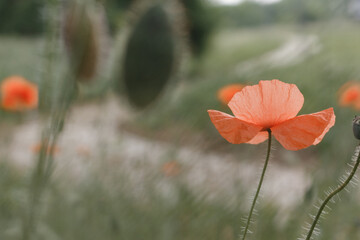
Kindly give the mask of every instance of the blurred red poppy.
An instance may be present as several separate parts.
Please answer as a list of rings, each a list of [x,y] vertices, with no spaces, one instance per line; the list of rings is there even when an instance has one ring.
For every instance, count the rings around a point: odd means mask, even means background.
[[[296,85],[282,82],[278,80],[266,81],[260,81],[258,85],[244,87],[240,92],[236,93],[228,105],[236,117],[214,110],[208,110],[211,120],[219,132],[225,139],[231,143],[237,144],[244,143],[257,144],[265,141],[268,137],[267,131],[270,130],[277,140],[288,150],[299,150],[319,143],[327,132],[335,123],[335,115],[332,107],[317,113],[296,116],[302,107],[304,100],[303,96]]]
[[[58,154],[60,151],[59,147],[55,145],[55,146],[52,147],[48,146],[47,149],[47,154],[52,155]],[[36,154],[40,153],[42,146],[42,144],[40,143],[38,143],[36,144],[31,147],[31,151]]]
[[[217,97],[221,103],[222,102],[225,105],[227,105],[234,95],[238,92],[242,90],[245,86],[246,85],[238,84],[229,84],[231,85],[227,85],[219,89],[217,93]]]
[[[357,110],[360,110],[360,83],[354,82],[346,82],[338,91],[339,99],[338,101],[340,106],[348,106],[352,107]]]
[[[6,110],[13,111],[20,111],[33,109],[37,107],[38,103],[38,89],[36,85],[30,82],[24,78],[20,76],[12,76],[3,80],[1,84],[1,103],[2,107]]]

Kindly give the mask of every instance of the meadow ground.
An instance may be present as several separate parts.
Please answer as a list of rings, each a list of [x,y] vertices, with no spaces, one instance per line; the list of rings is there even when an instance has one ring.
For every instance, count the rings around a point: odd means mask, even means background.
[[[259,240],[280,240],[297,239],[300,235],[305,222],[309,222],[308,212],[314,211],[313,205],[329,185],[336,185],[338,179],[345,171],[356,144],[351,131],[351,121],[356,111],[337,107],[337,91],[346,81],[359,79],[360,45],[360,34],[355,23],[333,22],[307,26],[280,26],[256,29],[227,30],[216,34],[206,54],[195,70],[179,75],[179,82],[172,84],[155,106],[143,112],[133,111],[122,98],[116,100],[111,92],[99,91],[95,95],[85,89],[78,102],[72,110],[64,132],[59,141],[59,152],[55,155],[56,169],[43,201],[43,210],[39,218],[38,239],[91,239],[134,239],[185,240],[214,239],[228,240],[237,239],[249,202],[265,152],[265,144],[253,146],[228,144],[218,134],[209,120],[206,109],[229,110],[215,99],[217,88],[230,83],[256,84],[259,80],[277,78],[283,81],[297,84],[306,99],[301,113],[311,113],[333,106],[337,117],[337,123],[318,146],[297,152],[284,151],[278,143],[275,147],[263,198],[258,206],[258,215],[252,238]],[[18,239],[22,216],[25,211],[29,173],[36,155],[31,149],[38,142],[42,125],[36,112],[23,115],[1,112],[1,124],[0,211],[0,239]],[[17,73],[37,82],[43,72],[42,39],[22,39],[3,35],[0,39],[0,64],[0,78]],[[360,235],[358,210],[359,210],[357,186],[351,195],[343,192],[342,201],[335,205],[321,226],[322,232],[318,239],[358,239]],[[282,206],[287,203],[285,194],[292,196],[289,207]]]

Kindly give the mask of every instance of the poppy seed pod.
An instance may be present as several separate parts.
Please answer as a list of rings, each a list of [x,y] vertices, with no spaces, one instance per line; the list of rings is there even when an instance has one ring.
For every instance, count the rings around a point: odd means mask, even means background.
[[[124,55],[123,66],[123,77],[128,98],[133,105],[139,108],[144,108],[156,100],[162,92],[172,76],[176,59],[176,44],[173,27],[170,19],[162,4],[156,4],[151,6],[144,12],[135,25],[127,41]]]
[[[84,81],[89,80],[95,76],[97,71],[100,54],[99,52],[100,46],[100,36],[99,25],[97,21],[96,11],[92,7],[92,5],[86,4],[79,1],[73,1],[67,5],[65,10],[63,28],[63,34],[65,45],[69,60],[69,63],[72,71],[77,80]]]
[[[360,140],[360,116],[355,116],[355,118],[353,120],[353,131],[355,138]]]

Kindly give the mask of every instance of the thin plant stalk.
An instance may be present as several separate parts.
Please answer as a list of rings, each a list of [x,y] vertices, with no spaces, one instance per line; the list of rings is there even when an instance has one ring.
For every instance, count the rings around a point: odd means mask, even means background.
[[[40,203],[41,197],[48,181],[48,177],[50,176],[49,170],[49,166],[52,161],[52,152],[54,148],[59,131],[55,129],[52,123],[54,118],[52,115],[50,126],[43,131],[41,142],[41,147],[35,168],[32,173],[29,190],[29,200],[27,210],[25,213],[22,224],[22,240],[27,240],[32,239],[33,233],[36,227],[37,215]],[[44,104],[53,105],[49,97],[50,91],[50,84],[53,77],[53,67],[55,56],[53,48],[56,41],[57,35],[56,26],[57,22],[54,17],[50,17],[46,27],[46,39],[44,51],[45,55],[45,59],[44,63],[45,69],[42,79],[40,89],[41,99],[39,108],[43,111]],[[56,8],[55,1],[50,0],[46,2],[48,12]],[[48,151],[49,148],[51,152]]]
[[[57,9],[59,4],[54,0],[47,0],[45,7],[46,11],[46,19],[48,19],[46,26],[45,36],[44,57],[44,64],[43,62],[44,70],[41,76],[40,87],[40,99],[42,99],[39,103],[39,108],[41,112],[48,112],[53,105],[54,101],[54,89],[52,86],[54,82],[54,74],[55,62],[57,55],[57,41],[60,34],[58,26],[59,25]]]
[[[359,166],[360,162],[360,152],[357,151],[359,150],[355,150],[355,157],[357,153],[357,156],[356,161],[354,165],[352,170],[347,178],[343,183],[339,185],[337,189],[336,189],[330,193],[328,195],[323,202],[318,210],[318,211],[311,226],[307,235],[306,240],[310,240],[314,230],[319,220],[324,209],[329,201],[336,195],[344,189],[350,183],[356,172]],[[360,148],[360,144],[356,147],[359,148]]]
[[[36,231],[42,196],[50,180],[51,174],[53,170],[53,156],[58,137],[62,131],[66,116],[76,91],[76,85],[74,77],[64,76],[57,94],[51,90],[54,89],[54,83],[53,65],[55,62],[55,54],[53,48],[59,33],[54,29],[57,25],[56,17],[50,16],[47,28],[48,33],[47,35],[45,47],[46,60],[44,63],[46,70],[43,76],[42,87],[42,92],[41,99],[43,104],[49,104],[51,107],[49,117],[43,131],[41,141],[41,147],[35,168],[32,173],[30,182],[28,206],[23,219],[22,230],[22,240],[31,240]],[[47,3],[49,10],[57,9],[57,2],[53,0],[48,0]],[[46,95],[45,94],[51,92],[53,99]],[[47,107],[41,105],[40,108],[45,107]]]
[[[22,239],[27,240],[31,239],[32,233],[36,226],[36,219],[41,197],[44,190],[49,179],[47,178],[51,175],[48,172],[50,168],[48,167],[52,161],[51,152],[47,152],[47,149],[53,149],[55,143],[49,143],[49,134],[44,134],[41,143],[41,149],[39,155],[37,164],[32,176],[30,190],[29,195],[29,208],[27,214],[24,219],[22,231]]]
[[[246,238],[247,233],[248,233],[251,220],[256,203],[261,189],[265,174],[268,164],[270,156],[271,144],[272,140],[271,131],[272,130],[268,129],[268,145],[266,158],[262,172],[254,198],[248,216],[242,239],[243,240],[247,239]]]
[[[62,132],[66,116],[69,108],[76,92],[75,78],[69,77],[63,82],[62,86],[61,93],[58,99],[58,103],[55,105],[50,118],[50,126],[44,130],[41,143],[41,147],[37,162],[37,164],[32,176],[30,189],[29,206],[28,212],[24,219],[22,234],[22,240],[28,240],[32,239],[33,232],[37,224],[37,215],[40,203],[44,190],[49,182],[53,167],[53,152],[56,145],[59,134]]]

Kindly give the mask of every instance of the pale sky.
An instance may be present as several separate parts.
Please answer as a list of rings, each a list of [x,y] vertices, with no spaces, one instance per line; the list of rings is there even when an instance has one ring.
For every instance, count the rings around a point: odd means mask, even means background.
[[[209,0],[211,1],[218,4],[231,5],[237,4],[245,0]],[[280,1],[281,0],[252,0],[254,1],[264,3],[272,3]]]

